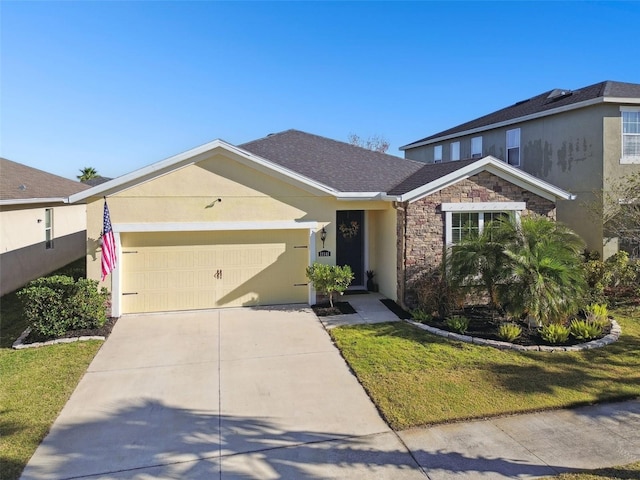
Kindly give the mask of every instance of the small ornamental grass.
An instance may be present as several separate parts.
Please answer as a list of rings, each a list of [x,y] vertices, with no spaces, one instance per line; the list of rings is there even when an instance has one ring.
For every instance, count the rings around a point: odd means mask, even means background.
[[[504,323],[499,326],[498,331],[498,336],[503,340],[508,342],[512,342],[519,338],[522,334],[522,327],[516,324],[512,323]]]
[[[571,321],[570,328],[570,332],[575,338],[579,340],[588,341],[599,337],[602,335],[603,329],[599,323],[586,320],[582,319],[575,319]]]
[[[541,337],[546,341],[551,344],[559,344],[564,343],[568,340],[570,333],[569,327],[559,323],[549,323],[549,324],[542,326],[539,330]]]
[[[424,310],[420,308],[418,308],[411,311],[411,313],[412,319],[418,322],[423,323],[427,321],[430,321],[433,317],[432,315],[428,313]]]
[[[455,315],[446,319],[445,324],[452,330],[458,333],[463,334],[468,330],[469,324],[469,319],[463,316]]]
[[[608,314],[608,308],[606,304],[599,304],[595,303],[587,306],[585,309],[586,320],[590,323],[599,325],[602,331],[609,323]]]

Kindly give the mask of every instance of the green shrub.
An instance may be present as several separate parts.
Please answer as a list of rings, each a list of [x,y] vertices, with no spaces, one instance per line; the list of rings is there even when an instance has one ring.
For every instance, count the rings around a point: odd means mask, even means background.
[[[306,276],[313,284],[316,290],[328,296],[331,307],[333,308],[333,294],[338,292],[341,296],[348,287],[354,278],[350,266],[334,266],[315,262],[310,266],[306,268]]]
[[[469,324],[469,319],[463,316],[454,315],[446,319],[445,324],[452,330],[461,334],[463,334],[467,331]]]
[[[512,342],[521,336],[522,332],[522,328],[518,325],[513,323],[504,323],[499,326],[498,333],[499,338],[503,340],[508,342]]]
[[[549,323],[540,328],[539,332],[544,340],[552,344],[557,344],[564,343],[569,339],[570,329],[562,324],[558,323]]]
[[[69,331],[79,329],[90,329],[103,326],[106,321],[106,314],[108,294],[105,288],[98,290],[98,282],[86,279],[79,279],[76,283],[72,277],[61,275],[40,278],[31,282],[24,288],[17,293],[22,303],[25,317],[31,327],[38,335],[49,338],[61,336]]]
[[[594,323],[586,320],[580,319],[575,319],[571,321],[570,328],[570,333],[578,340],[582,340],[587,341],[601,336],[603,329],[598,323]]]
[[[413,320],[414,320],[418,322],[423,323],[432,319],[432,315],[420,308],[419,308],[412,310],[411,313]]]

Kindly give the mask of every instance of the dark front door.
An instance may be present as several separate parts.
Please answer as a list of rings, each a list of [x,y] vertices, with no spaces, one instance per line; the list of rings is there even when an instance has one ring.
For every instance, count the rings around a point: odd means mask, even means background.
[[[336,211],[336,264],[342,266],[349,265],[354,273],[354,279],[351,286],[364,286],[364,211],[359,210],[355,211]]]

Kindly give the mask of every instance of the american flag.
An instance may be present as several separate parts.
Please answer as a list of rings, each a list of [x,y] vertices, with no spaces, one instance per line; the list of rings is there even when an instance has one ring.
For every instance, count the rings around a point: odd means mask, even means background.
[[[115,239],[111,223],[109,211],[105,197],[103,220],[102,251],[101,265],[102,269],[102,280],[104,281],[105,277],[116,267],[116,250]]]

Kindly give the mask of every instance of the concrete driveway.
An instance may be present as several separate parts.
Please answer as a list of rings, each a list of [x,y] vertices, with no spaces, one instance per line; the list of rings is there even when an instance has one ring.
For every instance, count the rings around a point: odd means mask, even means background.
[[[236,309],[170,314],[132,316],[121,318],[23,473],[23,479],[289,479],[423,479],[440,480],[538,478],[558,472],[626,464],[640,459],[640,400],[407,430],[395,433],[388,428],[341,357],[320,322],[308,308]],[[362,296],[354,299],[359,315],[339,319],[339,323],[368,323],[385,320],[376,303]],[[620,471],[620,478],[632,478],[633,472]]]
[[[396,434],[389,429],[337,351],[319,320],[309,308],[285,308],[237,309],[131,316],[121,318],[23,473],[23,479],[101,478],[106,479],[192,478],[255,479],[369,478],[424,479],[424,474]]]

